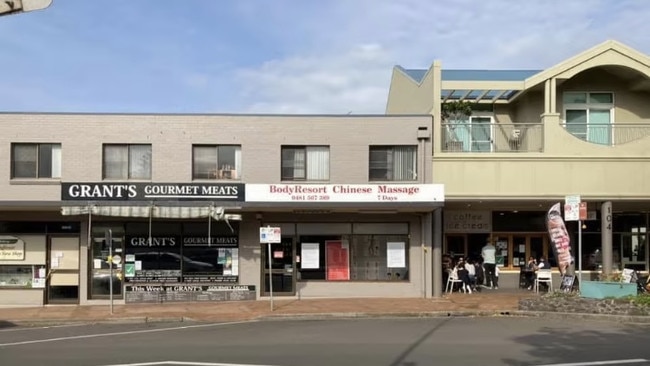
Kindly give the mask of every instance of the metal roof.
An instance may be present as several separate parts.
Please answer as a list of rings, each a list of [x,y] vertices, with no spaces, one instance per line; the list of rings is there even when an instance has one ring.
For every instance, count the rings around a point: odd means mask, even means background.
[[[542,71],[543,70],[442,70],[442,80],[467,81],[524,81],[525,79]]]
[[[441,70],[441,77],[443,81],[522,81],[542,71],[543,70],[464,70],[453,69],[449,70]],[[507,89],[509,90],[491,90],[487,89],[477,90],[453,90],[443,89],[441,95],[442,101],[455,100],[463,100],[472,101],[478,103],[484,103],[507,102],[521,92],[521,90]],[[417,83],[421,83],[429,69],[406,69],[400,66],[396,66]]]
[[[470,69],[466,70],[458,69],[451,69],[447,70],[441,70],[442,78],[443,81],[523,81],[529,77],[534,75],[544,70],[474,70]],[[400,66],[396,66],[416,82],[421,82],[428,71],[428,69],[407,69]]]

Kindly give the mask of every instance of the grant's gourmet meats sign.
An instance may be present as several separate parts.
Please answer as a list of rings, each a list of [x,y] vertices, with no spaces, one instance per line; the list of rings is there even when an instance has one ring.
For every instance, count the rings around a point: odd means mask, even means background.
[[[171,200],[215,200],[244,201],[244,184],[239,183],[229,184],[160,183],[62,183],[61,200],[66,201],[104,201]]]

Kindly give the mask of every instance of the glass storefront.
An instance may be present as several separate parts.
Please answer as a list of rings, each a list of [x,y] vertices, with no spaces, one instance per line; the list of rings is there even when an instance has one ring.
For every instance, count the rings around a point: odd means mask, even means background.
[[[123,284],[218,283],[238,283],[239,245],[238,222],[231,222],[229,227],[225,222],[184,222],[168,221],[149,224],[148,222],[130,222],[117,224],[105,223],[96,223],[93,227],[93,246],[90,254],[92,259],[91,282],[91,298],[96,299],[106,298],[109,294],[111,278],[109,266],[107,259],[109,250],[104,239],[106,230],[111,229],[113,240],[113,258],[120,257],[119,264],[115,260],[112,278],[114,296],[118,298],[122,297]]]
[[[493,211],[491,215],[492,230],[488,233],[445,234],[445,252],[454,256],[465,256],[478,259],[482,248],[488,238],[493,238],[497,246],[500,263],[505,268],[514,268],[522,265],[522,258],[534,257],[538,259],[544,256],[553,267],[557,265],[544,222],[546,211],[516,212]],[[649,271],[648,237],[647,233],[650,223],[650,214],[642,213],[622,213],[613,214],[613,230],[612,237],[614,269],[631,268],[641,271]],[[571,237],[572,254],[578,258],[578,241],[582,243],[582,270],[600,270],[602,263],[602,239],[600,213],[588,220],[580,222],[582,234],[581,241],[578,235],[578,221],[564,222]]]

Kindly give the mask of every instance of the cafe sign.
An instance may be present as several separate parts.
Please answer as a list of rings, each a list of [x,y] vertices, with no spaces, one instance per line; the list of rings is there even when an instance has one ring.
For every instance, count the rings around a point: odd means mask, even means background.
[[[25,245],[24,241],[18,238],[11,236],[0,236],[0,260],[5,261],[17,261],[25,259]]]
[[[453,210],[446,210],[444,213],[444,231],[447,233],[490,233],[492,230],[492,218],[491,211],[475,211]]]

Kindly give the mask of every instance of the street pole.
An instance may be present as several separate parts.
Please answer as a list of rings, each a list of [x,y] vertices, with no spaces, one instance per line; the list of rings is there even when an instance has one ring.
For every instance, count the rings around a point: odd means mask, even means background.
[[[270,308],[272,312],[274,309],[273,298],[273,294],[272,273],[272,258],[271,254],[272,254],[271,248],[271,244],[269,241],[267,244],[268,249],[268,253],[269,281],[270,301]]]
[[[582,280],[582,220],[578,220],[578,289],[581,294]]]
[[[110,303],[109,307],[111,316],[113,313],[113,274],[112,243],[112,230],[108,229],[106,233],[106,237],[105,238],[106,242],[109,247],[109,254],[108,258],[109,266],[109,299]]]

